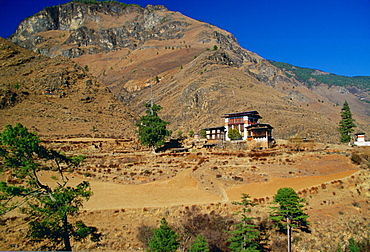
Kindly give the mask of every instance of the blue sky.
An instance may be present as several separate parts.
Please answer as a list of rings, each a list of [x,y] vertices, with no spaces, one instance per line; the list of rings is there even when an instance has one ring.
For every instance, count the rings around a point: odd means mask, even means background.
[[[138,4],[144,7],[148,4],[154,5],[159,4],[165,5],[169,10],[178,11],[189,17],[215,25],[234,34],[241,46],[246,49],[254,52],[267,59],[289,63],[297,66],[314,68],[340,75],[353,76],[370,76],[370,0],[249,0],[212,1],[208,0],[133,0],[121,2]],[[13,33],[21,20],[41,10],[45,7],[70,2],[67,0],[0,0],[0,37],[8,37]]]

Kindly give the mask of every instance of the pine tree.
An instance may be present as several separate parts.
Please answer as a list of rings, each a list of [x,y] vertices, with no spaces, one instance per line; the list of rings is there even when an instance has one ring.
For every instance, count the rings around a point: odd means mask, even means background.
[[[349,243],[348,248],[349,252],[360,252],[360,248],[352,236],[349,240]]]
[[[277,221],[279,225],[282,229],[286,229],[286,226],[282,222],[289,218],[291,222],[291,226],[305,229],[309,227],[309,222],[307,221],[308,215],[304,213],[303,209],[304,205],[300,204],[306,201],[302,198],[300,198],[298,194],[291,188],[280,188],[277,193],[274,197],[273,203],[280,205],[276,207],[269,207],[273,210],[270,215],[270,219],[273,221]]]
[[[189,252],[209,252],[208,243],[207,239],[201,234],[199,234],[196,238],[195,240],[191,245]]]
[[[153,153],[155,152],[155,148],[162,146],[165,142],[165,138],[171,135],[172,132],[166,129],[166,126],[170,123],[161,119],[158,115],[158,111],[163,108],[159,105],[147,103],[145,104],[146,110],[146,115],[140,117],[140,123],[136,124],[138,128],[138,137],[141,144],[152,148]]]
[[[259,239],[260,233],[257,226],[252,223],[253,217],[247,217],[247,213],[251,213],[251,209],[248,207],[253,207],[255,204],[250,201],[249,198],[250,196],[246,194],[242,194],[242,202],[232,202],[235,204],[243,206],[242,210],[237,213],[241,215],[241,222],[235,225],[234,224],[235,230],[227,232],[231,235],[228,240],[230,243],[229,247],[231,251],[236,252],[244,251],[248,251],[252,252],[255,251],[259,251]]]
[[[341,118],[342,118],[339,125],[339,131],[341,135],[340,137],[340,141],[343,143],[349,143],[351,139],[351,137],[350,133],[353,133],[354,131],[353,127],[354,129],[356,126],[354,122],[356,121],[352,118],[352,112],[351,114],[350,108],[346,100],[341,110]]]
[[[68,251],[72,250],[71,239],[80,240],[90,236],[93,241],[98,241],[100,236],[95,227],[88,227],[80,221],[73,223],[69,222],[69,217],[77,215],[83,204],[83,200],[88,200],[93,194],[87,181],[82,182],[75,187],[68,186],[68,180],[64,175],[64,169],[78,165],[83,159],[83,157],[70,158],[53,150],[45,148],[40,144],[40,140],[36,134],[28,132],[27,128],[20,124],[17,124],[13,127],[9,124],[0,135],[0,169],[10,171],[13,177],[26,182],[20,185],[16,185],[3,181],[0,182],[0,215],[4,215],[8,212],[19,208],[30,218],[28,235],[32,238],[32,241],[50,241],[48,248],[52,250],[59,249],[63,246],[63,250]],[[57,176],[53,177],[57,180],[55,184],[42,182],[39,178],[40,172],[45,169],[54,169]]]
[[[178,237],[178,236],[175,231],[173,231],[171,227],[168,227],[168,224],[165,218],[162,218],[159,229],[153,229],[153,235],[149,241],[149,251],[152,252],[175,252],[179,246]]]
[[[304,207],[301,203],[306,201],[302,198],[300,198],[298,194],[291,188],[280,188],[277,193],[274,197],[273,203],[280,205],[276,207],[269,207],[273,210],[270,214],[270,218],[273,222],[277,223],[278,228],[282,231],[287,229],[288,241],[288,251],[290,251],[291,239],[291,227],[298,228],[304,231],[308,231],[309,222],[307,221],[308,215],[304,213],[303,208]]]

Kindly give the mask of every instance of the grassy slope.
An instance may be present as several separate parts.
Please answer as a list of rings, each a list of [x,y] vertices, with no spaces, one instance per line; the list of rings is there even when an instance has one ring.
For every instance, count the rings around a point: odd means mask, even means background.
[[[331,85],[341,86],[345,87],[350,86],[354,86],[361,89],[370,90],[370,76],[357,76],[353,77],[341,76],[327,73],[317,74],[317,70],[313,69],[294,66],[288,63],[270,61],[270,63],[284,71],[288,77],[295,77],[299,81],[305,83],[307,86],[311,86],[316,83],[321,83]]]

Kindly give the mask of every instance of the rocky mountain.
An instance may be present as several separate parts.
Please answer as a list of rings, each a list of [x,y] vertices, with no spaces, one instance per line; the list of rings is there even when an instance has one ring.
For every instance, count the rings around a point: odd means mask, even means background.
[[[336,142],[338,138],[337,128],[340,118],[340,107],[346,99],[349,103],[360,131],[370,132],[369,124],[370,120],[369,104],[358,99],[348,87],[330,85],[321,83],[313,88],[290,76],[284,71],[254,53],[242,48],[232,34],[212,25],[191,19],[178,12],[169,11],[166,7],[149,5],[144,8],[136,5],[128,5],[111,2],[100,2],[89,1],[88,4],[80,2],[73,2],[58,6],[49,7],[22,21],[17,30],[9,40],[36,53],[48,56],[55,61],[67,56],[80,65],[80,71],[91,73],[126,106],[138,114],[143,113],[143,103],[152,100],[162,106],[161,116],[171,122],[170,126],[172,130],[186,132],[203,128],[223,125],[222,114],[240,111],[253,110],[259,111],[263,118],[262,122],[269,123],[274,126],[275,138],[286,138],[298,135],[322,141]]]
[[[70,59],[58,57],[54,59],[31,52],[0,37],[0,127],[4,128],[5,124],[14,124],[20,122],[43,137],[58,136],[91,136],[100,137],[120,136],[129,137],[133,134],[132,127],[135,117],[133,113],[113,96],[111,92],[94,77],[88,73],[81,67]]]

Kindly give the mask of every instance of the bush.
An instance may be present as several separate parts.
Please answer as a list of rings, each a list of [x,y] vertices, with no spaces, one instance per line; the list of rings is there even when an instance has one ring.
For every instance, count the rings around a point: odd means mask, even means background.
[[[370,169],[370,150],[367,148],[359,148],[359,149],[355,151],[351,154],[351,158],[352,162],[356,164],[356,165],[360,165],[360,167],[366,169]]]
[[[237,129],[229,129],[228,133],[228,137],[232,140],[240,140],[242,138],[241,135]]]

